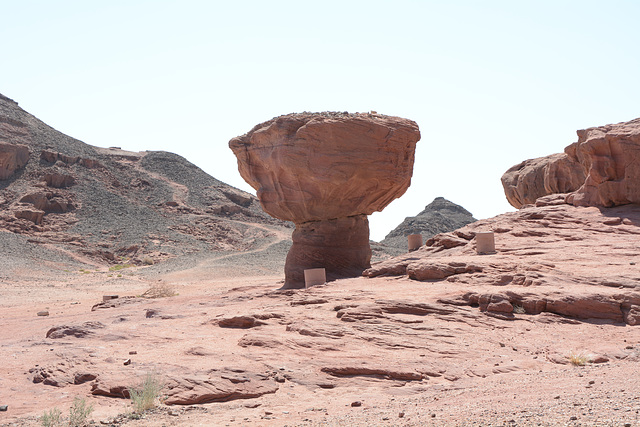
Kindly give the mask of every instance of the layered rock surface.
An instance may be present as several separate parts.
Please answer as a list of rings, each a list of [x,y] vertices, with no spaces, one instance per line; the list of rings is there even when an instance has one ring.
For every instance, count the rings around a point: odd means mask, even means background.
[[[256,191],[263,209],[274,217],[296,223],[294,246],[287,259],[285,287],[304,287],[303,269],[325,267],[329,279],[357,274],[368,267],[371,254],[366,216],[387,206],[390,202],[404,193],[410,184],[413,167],[415,145],[420,136],[417,124],[408,119],[372,114],[324,113],[303,113],[281,116],[256,126],[249,133],[231,140],[229,145],[237,157],[240,174]]]
[[[582,186],[574,192],[567,198],[568,202],[577,206],[604,206],[608,207],[640,202],[640,118],[631,121],[578,131],[578,141],[565,149],[569,157],[581,164],[586,174],[586,178]]]
[[[553,194],[563,194],[577,190],[584,183],[585,175],[581,164],[563,152],[545,157],[527,160],[512,167],[504,173],[501,179],[504,191],[508,201],[512,206],[519,208],[528,204],[534,204],[538,198]]]
[[[486,220],[481,220],[450,233],[436,235],[417,251],[376,264],[363,273],[368,277],[405,275],[415,280],[434,282],[445,281],[459,289],[459,294],[445,300],[452,304],[469,305],[488,312],[510,317],[517,312],[532,314],[547,312],[584,319],[594,318],[633,325],[640,325],[640,270],[638,270],[637,237],[640,233],[640,205],[628,205],[614,208],[576,207],[566,204],[547,206],[531,206]],[[492,255],[477,255],[474,235],[482,230],[495,232],[496,253]]]
[[[566,202],[578,206],[598,206],[609,207],[633,203],[640,204],[640,118],[632,121],[585,129],[577,131],[578,141],[566,147],[563,153],[525,161],[509,169],[502,177],[502,183],[508,202],[517,208],[535,203],[538,198],[554,194],[566,194]]]

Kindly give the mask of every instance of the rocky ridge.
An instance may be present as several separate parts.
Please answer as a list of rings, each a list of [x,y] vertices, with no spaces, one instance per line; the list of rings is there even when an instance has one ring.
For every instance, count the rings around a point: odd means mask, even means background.
[[[422,234],[423,242],[437,234],[447,232],[453,231],[477,220],[472,215],[472,214],[462,207],[442,197],[437,197],[430,204],[426,206],[424,210],[414,217],[408,217],[385,237],[380,243],[384,245],[407,251],[407,236],[413,234]]]
[[[34,246],[39,259],[65,260],[73,268],[83,265],[98,266],[126,262],[130,264],[151,264],[168,259],[203,251],[226,252],[249,251],[280,239],[275,236],[290,225],[264,213],[255,197],[213,178],[180,156],[166,152],[130,152],[116,147],[108,148],[94,147],[60,133],[20,108],[16,102],[1,95],[0,100],[0,231],[0,239],[7,242],[2,249],[8,249],[10,241],[19,241],[26,246]],[[11,250],[2,256],[8,262],[21,263],[21,255]]]

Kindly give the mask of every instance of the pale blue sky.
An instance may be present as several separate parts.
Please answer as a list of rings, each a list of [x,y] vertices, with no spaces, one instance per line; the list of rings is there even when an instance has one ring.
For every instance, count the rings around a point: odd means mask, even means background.
[[[403,197],[370,218],[373,239],[378,240],[406,217],[415,215],[437,196],[442,196],[469,209],[479,219],[510,210],[499,180],[505,170],[522,160],[558,152],[576,139],[576,129],[640,118],[640,1],[414,1],[406,0],[384,1],[138,1],[66,1],[0,0],[0,93],[18,101],[22,107],[55,128],[94,146],[117,146],[131,150],[166,150],[182,155],[218,179],[245,190],[251,190],[238,174],[234,156],[227,147],[228,140],[275,116],[292,112],[333,110],[354,112],[374,110],[415,120],[421,129],[412,186]]]

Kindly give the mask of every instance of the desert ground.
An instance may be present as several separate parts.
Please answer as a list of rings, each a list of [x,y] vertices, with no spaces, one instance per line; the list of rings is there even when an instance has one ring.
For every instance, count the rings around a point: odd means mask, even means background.
[[[455,232],[440,235],[418,251],[378,263],[363,277],[339,280],[307,289],[282,291],[282,256],[267,257],[287,235],[285,229],[273,243],[247,257],[200,253],[180,262],[116,269],[105,267],[70,269],[56,263],[14,262],[2,275],[0,373],[0,405],[8,405],[8,411],[0,413],[0,426],[39,426],[42,413],[56,407],[65,415],[77,396],[94,406],[91,418],[95,425],[161,426],[254,425],[259,426],[444,425],[640,425],[640,327],[635,325],[634,306],[625,311],[625,303],[637,299],[637,240],[640,211],[635,207],[612,211],[562,205],[530,208],[472,224]],[[137,385],[149,372],[161,380],[164,386],[156,408],[136,416],[122,391]],[[496,231],[496,254],[477,255],[468,234],[488,227]],[[414,280],[425,264],[451,272],[442,280]],[[103,303],[103,295],[119,296]],[[545,300],[546,308],[535,302]]]

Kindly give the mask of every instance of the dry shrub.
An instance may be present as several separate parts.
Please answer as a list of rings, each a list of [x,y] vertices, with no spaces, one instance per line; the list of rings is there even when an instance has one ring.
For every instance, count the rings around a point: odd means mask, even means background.
[[[151,298],[149,299],[158,298],[171,297],[177,295],[174,289],[170,285],[164,284],[158,284],[160,285],[155,285],[150,288],[144,292],[141,296],[145,298]]]
[[[576,352],[572,351],[569,355],[568,358],[570,363],[575,366],[584,366],[589,363],[591,363],[592,357],[592,356],[584,352]]]

